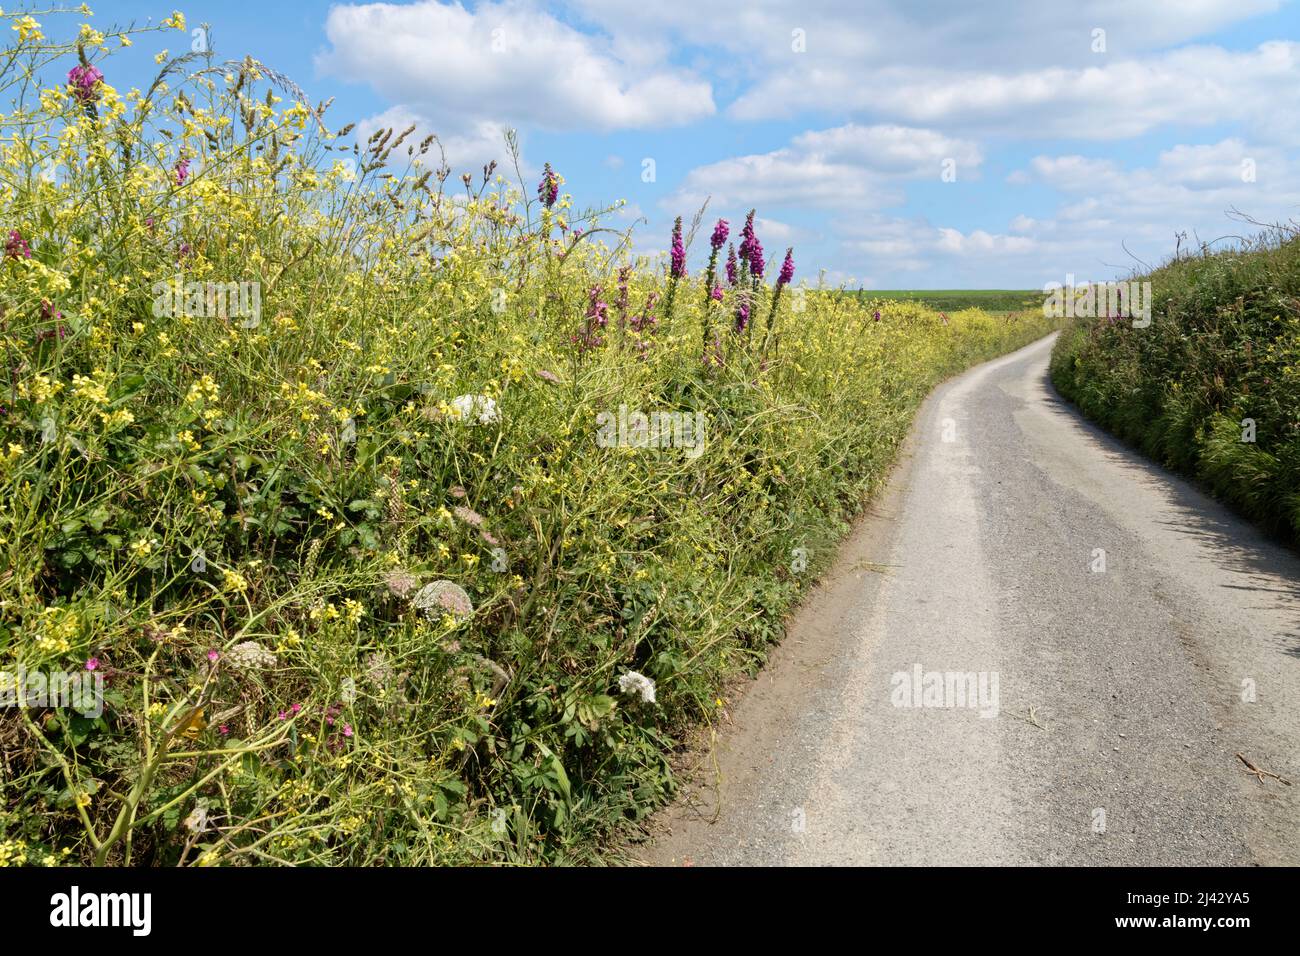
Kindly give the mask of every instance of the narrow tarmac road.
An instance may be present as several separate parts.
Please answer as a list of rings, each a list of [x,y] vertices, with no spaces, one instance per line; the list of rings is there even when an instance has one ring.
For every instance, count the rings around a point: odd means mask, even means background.
[[[640,859],[662,865],[1130,864],[1134,865],[1300,864],[1300,560],[1216,503],[1088,424],[1052,390],[1047,375],[1052,336],[945,383],[925,402],[892,480],[791,624],[789,636],[733,709],[714,749],[698,755],[700,781],[658,817]],[[1238,755],[1298,785],[1252,776]]]

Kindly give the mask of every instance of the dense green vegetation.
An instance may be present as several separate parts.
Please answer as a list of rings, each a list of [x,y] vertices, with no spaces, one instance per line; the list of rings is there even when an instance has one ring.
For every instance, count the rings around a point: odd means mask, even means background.
[[[713,228],[711,275],[684,274],[689,237],[675,236],[669,263],[630,256],[628,234],[600,226],[602,210],[576,210],[549,165],[536,185],[487,170],[455,174],[410,130],[382,130],[357,145],[260,63],[191,55],[169,62],[148,92],[116,90],[108,50],[123,39],[82,28],[81,53],[48,42],[35,18],[7,15],[16,40],[0,159],[0,216],[7,240],[0,268],[0,344],[8,371],[0,397],[0,672],[92,675],[105,681],[102,714],[38,704],[0,709],[0,864],[412,864],[589,859],[600,835],[662,803],[673,787],[667,759],[682,731],[717,714],[724,680],[761,662],[790,608],[888,466],[920,400],[943,377],[1044,335],[1051,322],[965,310],[947,319],[916,303],[897,303],[880,319],[857,298],[792,285],[793,255],[767,261],[748,226],[733,270],[723,224]],[[652,444],[608,426],[638,414],[682,414],[694,430]]]
[[[1055,347],[1050,371],[1056,387],[1088,416],[1160,462],[1200,482],[1219,497],[1277,534],[1300,541],[1300,239],[1290,230],[1271,232],[1241,248],[1176,258],[1150,274],[1154,306],[1150,328],[1134,328],[1128,320],[1084,319],[1065,329]]]

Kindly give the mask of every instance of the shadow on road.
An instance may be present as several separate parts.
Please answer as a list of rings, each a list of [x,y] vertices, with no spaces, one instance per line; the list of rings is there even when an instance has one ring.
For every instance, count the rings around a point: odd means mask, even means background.
[[[1260,609],[1286,611],[1300,624],[1300,551],[1241,517],[1184,478],[1176,475],[1084,417],[1079,410],[1056,390],[1045,367],[1040,382],[1044,403],[1063,423],[1085,437],[1098,454],[1134,478],[1157,490],[1165,499],[1170,513],[1160,521],[1165,527],[1196,539],[1219,567],[1239,577],[1240,583],[1224,586],[1260,595]],[[1300,659],[1300,628],[1278,636],[1284,653]]]

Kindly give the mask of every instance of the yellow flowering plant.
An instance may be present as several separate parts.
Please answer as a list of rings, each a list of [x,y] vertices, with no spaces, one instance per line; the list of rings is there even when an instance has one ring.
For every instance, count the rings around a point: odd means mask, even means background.
[[[642,816],[672,791],[666,751],[693,722],[715,719],[723,680],[762,661],[790,608],[889,464],[923,395],[947,374],[1040,337],[1049,325],[1039,314],[936,313],[919,304],[879,305],[845,289],[767,283],[750,264],[718,294],[631,250],[631,231],[603,226],[610,208],[578,209],[549,165],[536,189],[495,169],[454,173],[436,139],[403,128],[358,136],[267,64],[205,52],[166,57],[147,91],[114,89],[111,53],[130,38],[88,30],[60,45],[30,16],[3,15],[18,70],[0,79],[16,107],[2,118],[0,348],[11,371],[0,400],[0,616],[0,671],[41,668],[103,677],[102,712],[88,716],[66,708],[0,708],[0,736],[15,741],[0,788],[3,859],[129,865],[444,863],[581,859],[611,827]],[[811,556],[808,574],[789,572],[793,548]],[[513,136],[501,168],[519,168]],[[657,422],[653,444],[637,415]]]

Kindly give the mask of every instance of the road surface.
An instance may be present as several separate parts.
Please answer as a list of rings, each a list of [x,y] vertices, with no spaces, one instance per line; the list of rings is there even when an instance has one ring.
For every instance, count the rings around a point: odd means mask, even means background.
[[[1296,865],[1300,853],[1300,560],[1208,498],[1087,423],[1053,391],[1047,376],[1051,337],[944,383],[922,407],[890,485],[842,549],[833,570],[809,597],[768,666],[731,709],[715,747],[698,753],[697,783],[657,819],[640,859],[661,865],[1076,865]],[[1297,783],[1252,775],[1238,753],[1256,767]]]

